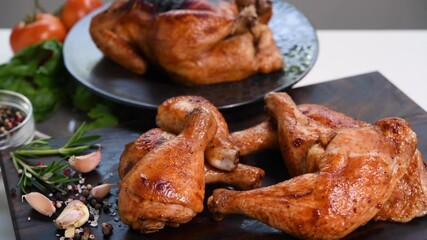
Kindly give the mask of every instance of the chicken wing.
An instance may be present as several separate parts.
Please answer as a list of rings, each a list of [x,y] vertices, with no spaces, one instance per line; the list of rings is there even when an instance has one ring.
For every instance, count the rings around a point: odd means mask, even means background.
[[[184,120],[187,113],[198,107],[204,107],[213,114],[218,125],[218,129],[213,140],[209,143],[205,153],[205,158],[212,166],[225,171],[230,171],[237,167],[239,152],[238,148],[230,141],[229,130],[227,124],[223,116],[214,105],[204,98],[196,96],[179,96],[168,99],[159,106],[156,118],[156,125],[166,131],[176,134],[180,132],[184,125]]]
[[[202,108],[197,108],[189,114],[184,128],[178,136],[162,144],[145,155],[125,176],[120,184],[120,190],[118,198],[118,208],[122,222],[144,233],[156,232],[166,225],[175,226],[190,221],[195,215],[203,210],[203,201],[205,192],[204,171],[204,152],[207,145],[215,135],[217,126],[215,119],[210,112]]]
[[[219,219],[225,214],[244,214],[257,219],[269,225],[288,233],[302,238],[319,239],[337,239],[343,237],[358,227],[366,223],[376,215],[392,194],[398,181],[404,174],[415,151],[417,142],[416,135],[405,120],[397,118],[381,119],[373,125],[357,128],[337,129],[333,131],[321,133],[318,141],[313,141],[308,147],[308,157],[313,164],[312,169],[319,169],[315,172],[304,174],[278,184],[263,188],[247,191],[234,191],[222,189],[215,190],[212,196],[208,200],[208,207]],[[298,124],[299,116],[295,116],[294,123],[290,128],[299,133],[305,133],[304,127],[311,128],[315,123],[305,120],[303,124]],[[268,103],[269,109],[273,106],[277,107],[274,101]]]

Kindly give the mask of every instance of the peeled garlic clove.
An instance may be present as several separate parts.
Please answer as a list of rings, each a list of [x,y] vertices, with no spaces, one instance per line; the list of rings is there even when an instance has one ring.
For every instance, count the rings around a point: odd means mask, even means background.
[[[30,206],[38,212],[46,216],[51,216],[55,213],[56,209],[52,201],[42,194],[38,192],[32,192],[30,193],[22,196],[22,201],[25,197],[26,201],[30,204]]]
[[[113,184],[103,184],[92,188],[90,192],[90,193],[94,198],[101,199],[108,195],[109,192],[111,188],[112,185],[113,187]]]
[[[75,229],[81,226],[88,221],[89,217],[89,211],[87,207],[84,203],[79,200],[73,200],[67,205],[58,217],[54,222],[59,229],[65,229],[65,237],[70,238],[74,237]]]
[[[87,173],[95,169],[100,162],[101,160],[101,147],[99,144],[99,147],[97,151],[90,153],[86,155],[78,156],[74,156],[74,155],[69,158],[69,163],[72,168],[78,172],[83,173]]]

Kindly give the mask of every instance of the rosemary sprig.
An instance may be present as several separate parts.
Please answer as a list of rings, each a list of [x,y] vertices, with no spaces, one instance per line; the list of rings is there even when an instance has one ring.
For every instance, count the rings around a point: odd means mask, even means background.
[[[23,193],[27,193],[28,188],[32,186],[42,191],[50,190],[60,192],[64,194],[67,192],[61,188],[62,184],[79,181],[79,178],[73,178],[63,173],[63,172],[69,165],[66,159],[73,155],[76,155],[85,150],[89,149],[92,145],[87,144],[99,138],[99,136],[97,135],[84,136],[85,132],[84,122],[64,145],[58,148],[52,148],[49,144],[49,139],[44,139],[36,140],[28,144],[23,146],[11,153],[13,164],[20,177],[18,184],[19,187]],[[31,161],[44,156],[61,156],[61,160],[53,161],[46,165],[38,165],[30,164]]]

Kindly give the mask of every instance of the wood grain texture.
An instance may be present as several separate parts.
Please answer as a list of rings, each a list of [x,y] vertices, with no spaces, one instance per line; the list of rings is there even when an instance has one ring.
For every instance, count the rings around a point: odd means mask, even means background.
[[[427,152],[427,114],[411,100],[389,82],[379,72],[362,75],[288,91],[297,103],[315,103],[322,104],[336,111],[340,111],[365,121],[372,122],[384,117],[396,116],[405,118],[411,123],[419,138],[419,147],[425,156]],[[157,233],[142,236],[137,232],[130,230],[119,221],[114,221],[115,216],[103,213],[99,222],[109,222],[115,227],[111,239],[252,239],[296,239],[291,236],[284,234],[257,221],[243,216],[229,216],[220,222],[213,221],[210,213],[205,209],[202,213],[195,217],[192,221],[177,228],[166,228]],[[52,222],[52,218],[44,217],[32,210],[27,203],[21,201],[19,193],[12,197],[11,191],[16,188],[18,177],[7,153],[3,151],[1,165],[16,235],[18,239],[57,239],[55,233],[61,233]],[[118,183],[117,167],[119,158],[125,144],[135,139],[143,132],[154,126],[151,120],[147,120],[150,124],[134,124],[130,127],[124,128],[102,129],[95,132],[102,135],[103,156],[102,163],[94,173],[84,175],[89,183],[95,184],[103,182]],[[416,219],[406,224],[400,224],[385,222],[371,222],[350,234],[346,239],[424,239],[427,234],[427,217]],[[266,172],[266,176],[263,182],[264,187],[284,180],[288,178],[285,168],[278,151],[264,151],[242,158],[242,162],[263,168]],[[222,111],[232,131],[239,130],[253,125],[265,119],[264,105],[261,101],[243,107]],[[117,187],[113,187],[108,201],[116,207]],[[98,239],[102,239],[101,228],[91,228]],[[209,196],[213,189],[221,186],[217,185],[208,187],[206,195]],[[57,144],[64,139],[53,142]],[[154,116],[150,111],[149,116]]]

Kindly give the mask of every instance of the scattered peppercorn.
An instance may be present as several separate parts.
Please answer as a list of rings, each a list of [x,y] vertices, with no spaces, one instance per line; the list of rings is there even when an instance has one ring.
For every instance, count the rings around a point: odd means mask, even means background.
[[[102,232],[104,236],[105,237],[110,236],[112,234],[113,230],[113,226],[109,223],[104,222],[101,224],[102,228]]]
[[[97,203],[98,203],[96,199],[94,198],[92,198],[90,202],[90,203],[94,208]]]
[[[71,170],[67,168],[63,170],[64,175],[69,176],[71,174]]]
[[[80,196],[79,199],[82,203],[87,204],[87,198],[83,196]]]
[[[81,235],[81,240],[88,240],[90,239],[90,235],[94,235],[90,232],[92,231],[88,228],[84,228],[83,233]]]
[[[86,197],[86,198],[90,195],[90,191],[86,189],[82,190],[82,196]]]
[[[102,207],[102,205],[98,203],[96,204],[95,205],[95,209],[100,210]]]

